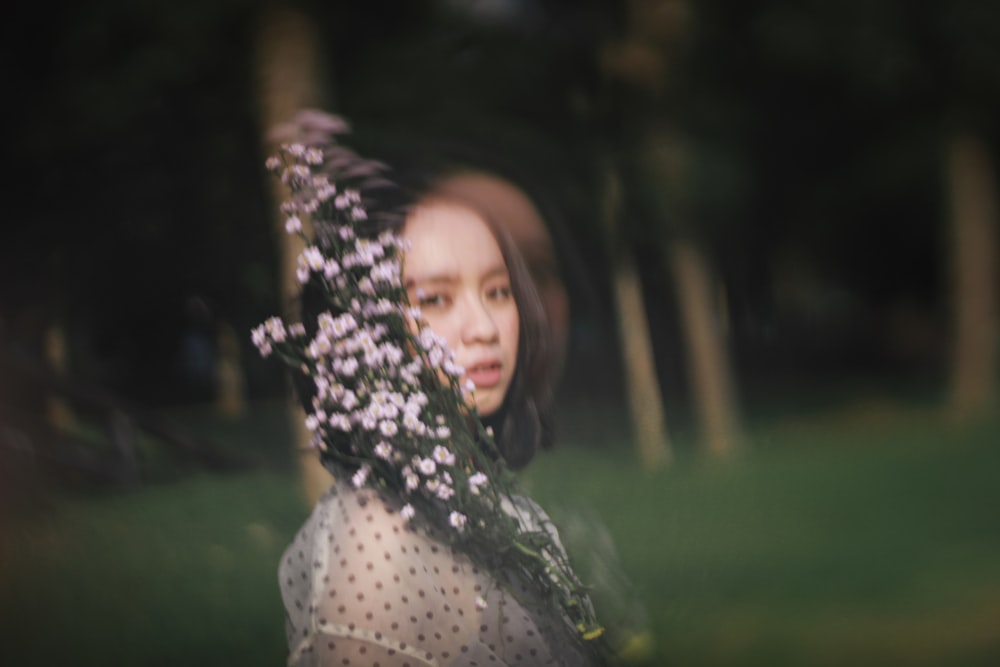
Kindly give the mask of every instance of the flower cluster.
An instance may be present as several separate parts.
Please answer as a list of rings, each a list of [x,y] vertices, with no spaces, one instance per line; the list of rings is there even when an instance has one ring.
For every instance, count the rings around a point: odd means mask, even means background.
[[[316,145],[286,144],[266,165],[287,185],[291,195],[282,205],[286,232],[302,237],[306,244],[296,263],[298,282],[322,295],[322,307],[293,324],[273,316],[252,331],[251,339],[263,357],[278,356],[308,381],[306,425],[324,462],[349,473],[354,487],[368,486],[396,494],[403,502],[402,517],[418,522],[493,571],[512,573],[515,579],[532,583],[586,638],[600,633],[584,591],[555,540],[546,530],[529,527],[544,524],[539,517],[524,522],[513,512],[516,483],[474,410],[465,403],[466,390],[458,383],[463,374],[444,340],[425,325],[418,308],[411,307],[401,277],[404,246],[398,235],[370,223],[364,184],[352,186],[352,174],[377,172],[370,162],[358,170],[358,159],[344,160],[344,149],[327,137]]]

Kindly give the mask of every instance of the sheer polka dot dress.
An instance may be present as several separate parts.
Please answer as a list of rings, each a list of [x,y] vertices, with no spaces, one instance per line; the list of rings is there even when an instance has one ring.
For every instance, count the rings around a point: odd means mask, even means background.
[[[487,574],[478,570],[467,558],[409,526],[400,516],[396,504],[371,490],[357,490],[340,481],[323,497],[282,558],[279,573],[290,650],[289,665],[396,667],[506,665],[510,666],[581,665],[586,663],[566,638],[563,621],[541,626],[517,600],[500,590]]]

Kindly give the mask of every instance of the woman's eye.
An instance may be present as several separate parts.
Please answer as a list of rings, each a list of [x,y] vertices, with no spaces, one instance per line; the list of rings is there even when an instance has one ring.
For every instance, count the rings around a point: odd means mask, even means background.
[[[510,285],[494,286],[487,291],[487,295],[491,300],[502,301],[509,300],[512,296],[512,291]]]
[[[428,294],[423,294],[419,296],[418,301],[419,306],[423,308],[428,308],[443,307],[447,305],[447,296],[441,293],[430,293]]]

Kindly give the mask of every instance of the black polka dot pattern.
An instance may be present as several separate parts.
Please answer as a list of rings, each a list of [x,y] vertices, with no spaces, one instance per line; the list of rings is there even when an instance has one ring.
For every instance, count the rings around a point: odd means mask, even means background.
[[[492,579],[472,566],[468,559],[411,527],[399,516],[398,507],[369,489],[358,490],[339,482],[322,499],[283,556],[278,574],[287,618],[287,633],[291,655],[289,664],[297,667],[347,665],[391,667],[501,665],[580,665],[579,656],[568,657],[561,642],[542,631],[529,614],[512,596],[503,593]],[[487,603],[484,609],[477,602],[478,597]]]

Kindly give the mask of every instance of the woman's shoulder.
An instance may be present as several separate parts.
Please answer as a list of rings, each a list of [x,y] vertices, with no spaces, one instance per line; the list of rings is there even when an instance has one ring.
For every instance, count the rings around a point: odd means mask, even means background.
[[[434,565],[441,567],[453,560],[467,560],[420,524],[407,520],[401,512],[404,502],[392,494],[366,487],[356,488],[346,481],[337,481],[319,499],[311,514],[283,556],[280,570],[283,586],[288,586],[293,578],[303,579],[303,571],[327,570],[339,577],[346,571],[358,567],[358,577],[368,579],[365,573],[412,568],[415,561],[420,561],[423,571],[432,560]]]
[[[337,480],[331,486],[318,500],[311,517],[319,521],[337,520],[344,525],[359,525],[381,521],[389,521],[400,526],[403,522],[399,514],[402,503],[396,496],[367,487],[356,488],[347,481]]]
[[[402,503],[392,495],[369,488],[355,488],[348,481],[336,480],[326,492],[319,498],[310,515],[301,528],[286,553],[283,564],[291,564],[291,557],[305,562],[308,552],[317,550],[317,542],[328,544],[350,538],[363,544],[369,540],[380,541],[393,539],[407,530],[406,522],[400,514]]]
[[[492,573],[479,568],[469,558],[400,515],[401,501],[371,488],[356,489],[348,483],[338,482],[320,498],[311,516],[285,554],[281,565],[282,591],[289,622],[289,642],[293,650],[309,645],[325,655],[336,644],[342,652],[345,638],[365,644],[369,656],[374,642],[399,651],[401,646],[418,647],[422,653],[438,656],[443,664],[460,655],[481,664],[557,664],[554,658],[573,651],[572,643],[565,643],[558,619],[539,619],[501,586]]]

